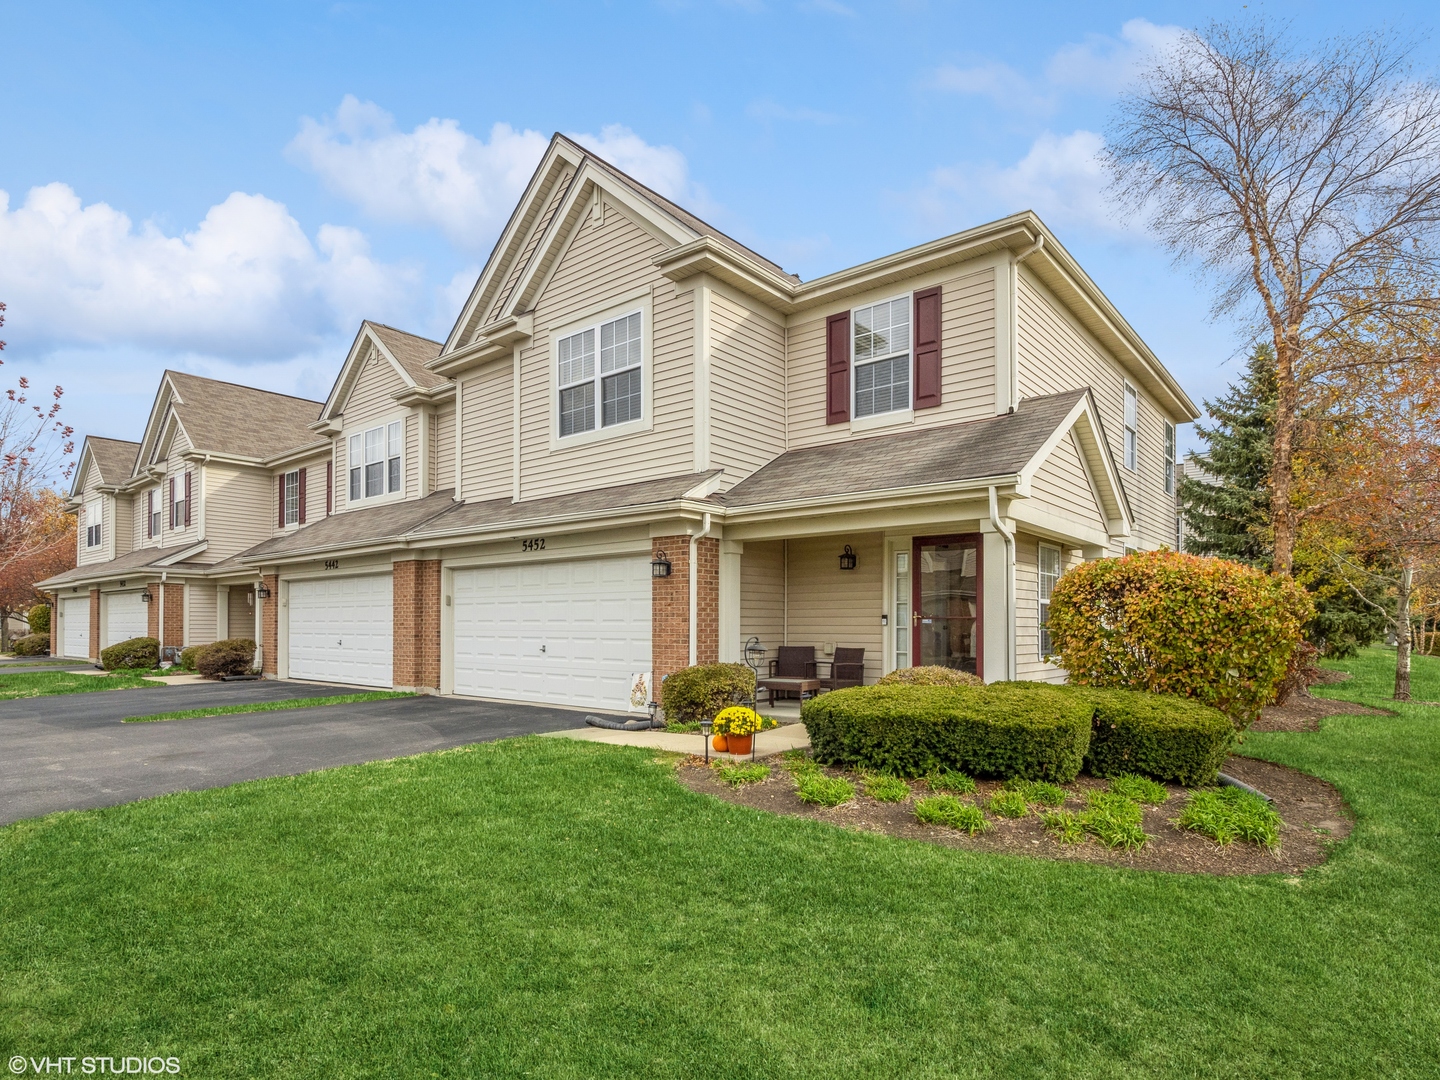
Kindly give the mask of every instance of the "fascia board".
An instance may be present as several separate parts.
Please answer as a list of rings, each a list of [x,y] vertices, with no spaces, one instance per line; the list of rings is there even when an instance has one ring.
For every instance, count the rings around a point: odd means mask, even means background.
[[[414,379],[388,348],[379,335],[374,332],[367,322],[366,331],[378,352],[388,360],[396,372],[407,385],[411,387],[419,386]]]
[[[332,444],[329,438],[286,451],[259,462],[260,466],[267,469],[271,469],[319,455],[330,451]]]
[[[1091,400],[1089,409],[1076,417],[1072,429],[1075,433],[1082,464],[1097,500],[1107,518],[1107,527],[1112,537],[1128,536],[1133,531],[1134,521],[1119,469],[1110,453],[1099,416]]]
[[[1075,404],[1020,471],[1020,485],[1027,497],[1035,474],[1055,451],[1082,415],[1093,412],[1091,398],[1088,390]],[[1102,499],[1101,491],[1092,491],[1099,503]]]
[[[458,546],[470,542],[479,543],[531,534],[541,528],[578,528],[584,531],[621,527],[643,523],[656,517],[690,516],[699,521],[707,511],[715,516],[724,509],[695,500],[680,499],[621,509],[608,509],[572,514],[560,514],[524,519],[514,519],[488,526],[472,526],[421,534],[413,530],[404,537],[405,545],[429,548]]]
[[[386,359],[408,387],[416,387],[415,381],[373,331],[367,319],[362,324],[321,411],[319,424],[343,414],[343,402],[348,399],[363,366],[365,352],[364,345],[368,342]]]
[[[172,400],[180,400],[167,370],[162,377],[146,423],[136,461],[137,473],[143,471],[154,456],[155,446],[160,434],[159,429],[167,408]]]
[[[175,554],[149,564],[145,567],[139,569],[148,569],[157,567],[168,568],[176,563],[184,561],[192,556],[204,552],[208,547],[208,540],[203,540],[183,549]]]
[[[932,484],[883,489],[874,492],[848,493],[740,507],[726,507],[724,519],[728,524],[807,514],[834,513],[838,511],[878,509],[953,501],[956,497],[987,490],[992,486],[1012,491],[1021,479],[1019,474],[1011,473]]]
[[[708,274],[782,314],[790,314],[796,309],[792,296],[793,283],[752,262],[708,235],[703,236],[658,254],[651,261],[663,275],[677,283],[700,274]]]
[[[533,334],[533,314],[527,313],[519,316],[507,316],[483,328],[475,341],[465,347],[427,362],[427,368],[440,375],[452,378],[481,365],[512,356],[514,345],[528,341]]]
[[[1043,508],[1025,500],[1020,499],[1009,502],[1005,513],[1016,523],[1030,527],[1026,531],[1045,539],[1054,539],[1066,541],[1076,546],[1106,546],[1111,538],[1107,530],[1056,511]]]
[[[429,389],[419,387],[395,392],[391,396],[397,403],[408,406],[412,406],[442,403],[453,399],[457,389],[452,381]],[[337,426],[335,433],[339,431]]]
[[[94,459],[87,439],[83,445],[80,457],[77,462],[68,496],[70,500],[80,499],[83,494],[83,482],[87,471],[87,465]]]

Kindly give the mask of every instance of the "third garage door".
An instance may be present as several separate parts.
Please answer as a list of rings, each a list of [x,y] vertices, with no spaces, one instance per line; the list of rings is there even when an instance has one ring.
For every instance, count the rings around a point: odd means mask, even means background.
[[[392,641],[393,632],[392,576],[387,574],[298,580],[288,583],[288,641],[289,677],[324,682],[391,687],[393,675]]]
[[[651,669],[651,569],[648,555],[456,570],[453,575],[454,689],[457,694],[561,704],[620,711],[628,708],[631,675]]]

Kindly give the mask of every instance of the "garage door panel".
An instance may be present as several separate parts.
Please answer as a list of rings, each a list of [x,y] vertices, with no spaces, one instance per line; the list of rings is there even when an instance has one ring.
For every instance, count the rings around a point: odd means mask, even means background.
[[[454,573],[454,680],[456,693],[618,710],[627,709],[631,674],[650,668],[650,571],[648,557],[628,557],[461,570]]]
[[[146,636],[148,631],[148,610],[139,593],[115,593],[106,596],[106,619],[105,642],[107,646],[138,637]]]
[[[393,682],[393,622],[392,577],[387,574],[300,580],[289,583],[288,614],[288,638],[289,674],[292,678],[387,687]]]
[[[64,621],[63,644],[64,655],[73,658],[85,658],[89,657],[90,603],[88,596],[79,598],[66,598],[62,599]]]

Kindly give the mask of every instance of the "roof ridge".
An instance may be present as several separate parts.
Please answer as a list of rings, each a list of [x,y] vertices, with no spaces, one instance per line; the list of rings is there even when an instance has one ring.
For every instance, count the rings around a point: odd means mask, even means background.
[[[166,369],[165,375],[176,375],[205,382],[242,389],[256,393],[260,393],[319,406],[323,406],[324,402],[302,397],[298,395],[288,394],[227,380],[220,379],[172,369]]]
[[[427,337],[394,326],[370,319],[363,320],[369,325],[393,331],[400,334],[435,345],[443,349],[443,342],[436,341]]]

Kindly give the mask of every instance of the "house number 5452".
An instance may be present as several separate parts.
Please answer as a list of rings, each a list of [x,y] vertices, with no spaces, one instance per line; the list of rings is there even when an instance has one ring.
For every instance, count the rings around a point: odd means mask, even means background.
[[[545,538],[533,538],[529,539],[522,539],[522,550],[527,552],[544,550],[546,546],[546,542]]]

